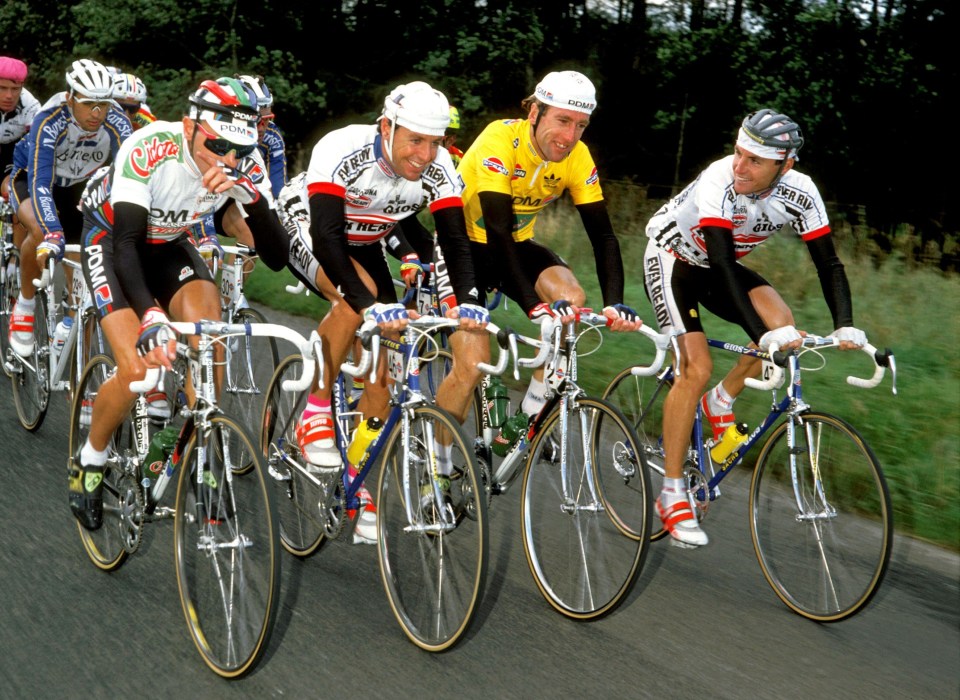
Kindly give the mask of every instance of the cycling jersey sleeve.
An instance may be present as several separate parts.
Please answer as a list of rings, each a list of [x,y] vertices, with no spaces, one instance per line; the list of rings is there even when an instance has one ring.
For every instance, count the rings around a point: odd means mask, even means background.
[[[270,206],[266,197],[260,197],[255,204],[244,205],[243,209],[248,217],[247,222],[253,236],[258,256],[271,270],[278,271],[284,269],[289,257],[289,237],[279,218],[276,209]]]
[[[126,202],[118,202],[114,208],[114,220],[113,235],[115,273],[125,298],[140,319],[151,306],[156,306],[156,302],[146,283],[146,276],[138,249],[139,245],[144,241],[146,236],[148,212],[146,208],[139,205]]]
[[[309,201],[311,221],[310,230],[313,253],[325,273],[334,285],[338,286],[345,300],[353,310],[358,313],[376,302],[375,296],[369,292],[357,273],[350,258],[345,231],[346,222],[344,210],[345,202],[343,198],[333,195],[318,193],[310,196]]]
[[[430,234],[415,215],[410,215],[400,220],[397,225],[384,239],[385,247],[388,253],[397,260],[401,260],[407,255],[416,254],[422,262],[427,263],[431,262],[433,240]]]
[[[832,315],[835,329],[845,327],[853,326],[852,297],[847,276],[843,265],[836,253],[831,234],[827,234],[807,241],[807,246],[817,270],[824,296]]]
[[[623,263],[619,243],[613,230],[605,202],[599,201],[576,206],[593,248],[598,279],[601,289],[604,307],[623,303],[624,285]]]
[[[503,266],[501,277],[512,281],[516,285],[518,297],[515,301],[520,305],[524,312],[528,314],[540,301],[535,289],[535,283],[527,279],[523,273],[513,242],[512,233],[514,218],[511,195],[496,192],[482,191],[478,194],[487,235],[487,245],[490,246],[489,257]]]
[[[437,240],[442,251],[447,271],[438,270],[438,277],[445,272],[448,276],[459,304],[466,303],[479,304],[479,294],[476,283],[470,247],[463,215],[463,209],[459,207],[448,207],[434,211],[434,217],[437,227]]]
[[[732,231],[726,228],[715,226],[702,226],[701,230],[704,238],[711,272],[715,280],[716,293],[729,295],[744,322],[744,328],[754,342],[758,342],[762,335],[768,330],[750,300],[748,291],[744,289],[736,274],[736,257]]]

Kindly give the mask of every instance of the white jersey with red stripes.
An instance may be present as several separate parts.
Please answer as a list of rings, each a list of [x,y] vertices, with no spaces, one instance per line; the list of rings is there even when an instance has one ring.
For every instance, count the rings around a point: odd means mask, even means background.
[[[737,194],[734,190],[733,154],[711,164],[693,182],[659,209],[650,220],[646,229],[647,236],[660,248],[691,264],[701,267],[710,267],[702,231],[703,226],[718,226],[732,230],[737,258],[743,257],[784,227],[789,225],[805,242],[830,232],[828,217],[822,197],[810,177],[793,169],[789,170],[770,193],[763,197]]]

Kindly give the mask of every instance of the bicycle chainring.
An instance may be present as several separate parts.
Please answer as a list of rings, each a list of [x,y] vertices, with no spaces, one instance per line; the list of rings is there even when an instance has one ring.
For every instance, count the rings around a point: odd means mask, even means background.
[[[129,474],[123,474],[117,481],[117,496],[119,516],[119,527],[124,548],[130,555],[137,551],[141,543],[144,522],[143,518],[145,503],[143,487],[135,477]]]
[[[688,493],[691,495],[691,501],[696,509],[696,513],[698,521],[702,522],[707,513],[711,500],[709,497],[709,489],[706,475],[698,469],[689,465],[684,467],[683,476],[687,484]]]

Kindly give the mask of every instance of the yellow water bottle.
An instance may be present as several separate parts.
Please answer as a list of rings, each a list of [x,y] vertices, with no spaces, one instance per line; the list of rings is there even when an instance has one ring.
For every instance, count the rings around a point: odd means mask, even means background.
[[[748,437],[749,430],[746,423],[738,423],[729,426],[723,434],[719,442],[711,449],[710,453],[711,457],[716,464],[723,464],[730,456]]]
[[[368,446],[370,445],[379,433],[383,426],[381,418],[374,416],[363,421],[356,429],[347,451],[347,458],[351,465],[358,466],[363,458]]]

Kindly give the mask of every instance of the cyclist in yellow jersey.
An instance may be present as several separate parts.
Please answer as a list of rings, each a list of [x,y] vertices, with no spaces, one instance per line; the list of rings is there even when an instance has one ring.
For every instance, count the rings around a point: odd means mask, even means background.
[[[613,331],[636,331],[642,323],[634,310],[623,304],[624,276],[620,247],[610,221],[593,158],[581,138],[596,104],[595,88],[589,79],[575,71],[549,72],[521,104],[527,118],[491,122],[467,150],[457,170],[464,182],[464,210],[479,291],[497,288],[516,301],[535,323],[550,315],[572,322],[587,296],[566,262],[552,250],[533,240],[537,213],[567,191],[578,211],[594,251],[605,314]],[[542,370],[536,370],[521,407],[529,416],[538,413],[546,401]],[[470,344],[471,360],[485,360],[490,348],[473,336],[454,334],[450,342]],[[461,411],[451,411],[463,421],[471,394],[457,388]],[[468,351],[453,344],[456,352]]]

